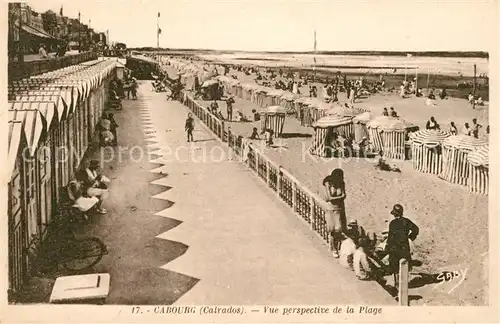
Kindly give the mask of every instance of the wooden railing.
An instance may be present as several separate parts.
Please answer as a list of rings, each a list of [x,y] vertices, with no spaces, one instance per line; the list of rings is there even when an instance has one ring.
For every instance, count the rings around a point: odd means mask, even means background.
[[[8,65],[8,77],[9,81],[17,80],[59,69],[84,62],[97,59],[97,52],[85,52],[77,54],[61,57],[45,59],[46,60],[39,60],[23,62],[10,62]]]
[[[254,171],[256,175],[264,181],[267,185],[276,195],[280,199],[292,209],[329,247],[331,251],[333,249],[331,233],[329,222],[332,206],[316,194],[311,191],[289,172],[279,165],[275,163],[262,152],[256,148],[250,143],[245,141],[241,136],[234,135],[230,130],[225,128],[225,123],[219,119],[196,101],[187,92],[183,92],[181,96],[181,102],[191,110],[196,117],[206,125],[220,140],[228,145],[238,157],[248,165],[250,169]]]

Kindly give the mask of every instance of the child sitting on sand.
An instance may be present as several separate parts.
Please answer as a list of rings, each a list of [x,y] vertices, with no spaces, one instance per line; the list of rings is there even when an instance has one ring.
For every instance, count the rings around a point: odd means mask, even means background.
[[[254,120],[255,121],[260,121],[260,114],[254,109],[253,108],[252,112]]]
[[[274,134],[273,130],[269,129],[266,129],[265,133],[265,137],[266,145],[267,146],[269,147],[273,145],[273,134]]]
[[[400,169],[393,165],[394,166],[387,164],[383,154],[383,151],[379,151],[379,155],[378,158],[375,159],[375,168],[377,168],[380,170],[384,171],[388,171],[401,172]]]
[[[254,127],[251,136],[250,134],[250,139],[255,140],[261,139],[260,138],[260,136],[259,136],[257,127]]]

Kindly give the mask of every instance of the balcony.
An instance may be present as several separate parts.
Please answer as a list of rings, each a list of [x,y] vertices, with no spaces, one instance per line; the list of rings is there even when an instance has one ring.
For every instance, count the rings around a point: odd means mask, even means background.
[[[70,55],[62,57],[22,62],[10,62],[8,65],[8,77],[9,81],[12,81],[33,76],[36,75],[74,65],[87,61],[96,60],[98,56],[96,52],[89,51],[73,55]]]

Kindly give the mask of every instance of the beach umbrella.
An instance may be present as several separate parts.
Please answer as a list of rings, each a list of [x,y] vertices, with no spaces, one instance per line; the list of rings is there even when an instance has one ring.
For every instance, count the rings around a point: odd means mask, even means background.
[[[469,169],[468,154],[488,144],[486,140],[482,139],[477,139],[471,136],[460,134],[462,135],[451,136],[445,139],[442,144],[443,148],[443,169],[440,175],[440,177],[452,183],[455,183],[463,185],[467,185],[467,180],[469,176]]]
[[[309,150],[311,154],[316,155],[323,157],[327,157],[330,156],[330,145],[329,141],[333,133],[336,133],[342,135],[347,138],[351,136],[353,131],[352,126],[352,119],[347,117],[337,116],[328,116],[324,117],[313,123],[314,131],[315,131],[310,149]]]
[[[410,134],[409,136],[411,141],[412,163],[414,169],[424,173],[429,173],[437,175],[441,174],[443,161],[442,160],[442,142],[452,134],[441,130],[431,130],[425,129]]]
[[[469,169],[470,171],[468,181],[468,187],[470,192],[479,194],[488,195],[489,181],[489,146],[482,146],[477,149],[471,152],[468,156]]]
[[[405,159],[406,135],[409,132],[418,129],[412,124],[400,118],[396,118],[385,116],[378,116],[367,122],[367,127],[370,137],[370,141],[376,150],[382,150],[385,156],[392,159]]]
[[[266,129],[270,129],[274,131],[275,137],[279,137],[282,134],[285,121],[286,114],[286,110],[280,106],[270,106],[260,111],[261,119],[261,127],[262,133]]]

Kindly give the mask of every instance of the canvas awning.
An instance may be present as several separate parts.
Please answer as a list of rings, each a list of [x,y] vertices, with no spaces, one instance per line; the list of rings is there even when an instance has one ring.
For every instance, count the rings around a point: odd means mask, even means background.
[[[23,24],[22,26],[22,30],[32,35],[42,38],[56,40],[59,39],[55,37],[50,35],[44,31],[41,31],[29,25]]]
[[[62,97],[57,95],[39,95],[27,94],[25,95],[20,95],[16,96],[15,101],[34,102],[52,102],[54,105],[49,108],[53,108],[52,112],[48,112],[44,113],[44,110],[48,109],[48,106],[41,107],[41,112],[44,116],[47,121],[47,128],[50,128],[51,123],[54,115],[57,115],[59,121],[61,121],[62,117],[67,106]]]
[[[23,128],[23,122],[19,120],[9,120],[8,125],[9,132],[8,133],[8,144],[7,163],[6,168],[7,166],[7,175],[6,179],[10,181],[17,157],[22,136]]]
[[[25,95],[47,96],[54,97],[52,96],[60,97],[63,101],[64,106],[60,107],[59,105],[56,107],[60,115],[59,120],[64,116],[65,111],[67,116],[67,114],[71,113],[76,105],[75,97],[73,96],[73,92],[77,92],[72,87],[68,87],[65,86],[61,87],[51,87],[43,88],[38,90],[30,91],[24,94]]]
[[[31,102],[21,102],[17,101],[9,103],[9,112],[8,110],[9,121],[18,121],[22,122],[22,125],[26,139],[29,151],[32,157],[35,152],[39,142],[41,135],[44,130],[44,127],[41,113],[37,109],[33,107]]]
[[[72,113],[76,106],[79,101],[84,96],[84,92],[83,85],[76,83],[55,83],[39,89],[43,91],[56,92],[60,91],[64,92],[64,98],[67,99],[71,98],[71,100],[65,100],[69,108],[67,113]]]

